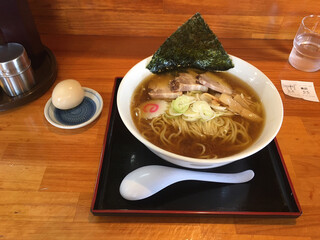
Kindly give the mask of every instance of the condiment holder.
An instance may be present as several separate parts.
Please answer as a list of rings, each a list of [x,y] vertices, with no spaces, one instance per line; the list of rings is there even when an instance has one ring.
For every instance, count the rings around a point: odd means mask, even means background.
[[[31,65],[31,62],[24,47],[18,43],[8,43],[0,46],[0,84],[2,88],[7,95],[12,97],[17,96],[26,92],[30,90],[36,83]]]

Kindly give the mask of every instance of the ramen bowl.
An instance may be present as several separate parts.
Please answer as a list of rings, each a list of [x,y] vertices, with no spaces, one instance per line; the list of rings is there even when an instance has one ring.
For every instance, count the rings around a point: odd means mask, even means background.
[[[143,137],[135,125],[132,118],[130,109],[132,96],[134,91],[143,80],[152,74],[146,67],[151,59],[151,57],[144,59],[131,68],[121,81],[117,94],[117,105],[120,116],[124,124],[134,137],[144,144],[148,149],[161,158],[176,165],[188,168],[201,169],[213,168],[225,165],[243,159],[256,153],[265,147],[274,139],[281,127],[283,119],[283,106],[281,98],[278,91],[269,78],[258,69],[252,65],[241,59],[234,56],[230,56],[234,64],[234,68],[228,70],[227,72],[239,78],[253,88],[259,97],[264,107],[265,113],[265,123],[261,133],[257,139],[247,148],[238,153],[225,157],[210,159],[202,159],[187,157],[167,151],[153,144]]]

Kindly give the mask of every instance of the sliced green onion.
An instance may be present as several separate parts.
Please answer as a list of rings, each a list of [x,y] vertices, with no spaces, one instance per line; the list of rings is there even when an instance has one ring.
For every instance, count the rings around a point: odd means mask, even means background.
[[[192,104],[192,110],[199,113],[202,119],[207,121],[211,119],[215,116],[214,111],[213,111],[208,103],[204,101],[198,101]]]
[[[194,112],[190,107],[185,113],[184,112],[182,118],[187,121],[195,121],[199,119],[200,118],[201,118],[200,114],[198,112]]]
[[[173,110],[177,113],[183,113],[188,110],[189,106],[194,102],[195,102],[195,98],[191,96],[185,95],[181,95],[183,96],[179,96],[179,97],[172,101],[171,106],[172,110]]]

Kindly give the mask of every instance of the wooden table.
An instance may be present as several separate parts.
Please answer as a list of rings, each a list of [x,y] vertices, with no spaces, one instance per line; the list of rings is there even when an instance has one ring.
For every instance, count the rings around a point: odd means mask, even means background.
[[[97,90],[102,96],[104,103],[102,114],[95,122],[83,128],[74,130],[63,130],[50,125],[46,120],[43,113],[44,107],[50,97],[54,86],[40,98],[22,107],[0,113],[0,239],[136,239],[194,239],[260,239],[267,240],[276,239],[299,240],[320,239],[320,104],[286,96],[281,91],[280,79],[293,80],[312,81],[320,96],[320,72],[306,73],[299,71],[290,66],[287,60],[292,46],[292,41],[278,40],[220,39],[228,53],[236,56],[256,66],[270,78],[280,93],[284,106],[284,120],[277,139],[297,195],[303,211],[303,215],[296,219],[288,218],[192,217],[148,217],[120,216],[96,217],[91,214],[90,209],[107,122],[112,91],[115,77],[122,76],[138,61],[152,54],[164,40],[163,38],[127,38],[84,36],[54,36],[44,35],[41,40],[55,53],[58,64],[58,76],[55,84],[62,80],[70,78],[76,79],[84,86]]]

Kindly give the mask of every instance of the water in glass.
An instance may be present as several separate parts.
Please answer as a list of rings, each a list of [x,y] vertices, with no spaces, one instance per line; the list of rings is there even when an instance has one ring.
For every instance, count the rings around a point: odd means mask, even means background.
[[[318,34],[308,33],[304,33],[295,37],[294,41],[294,45],[292,50],[290,54],[289,61],[291,65],[298,69],[309,72],[313,72],[319,70],[320,68],[320,35]]]

